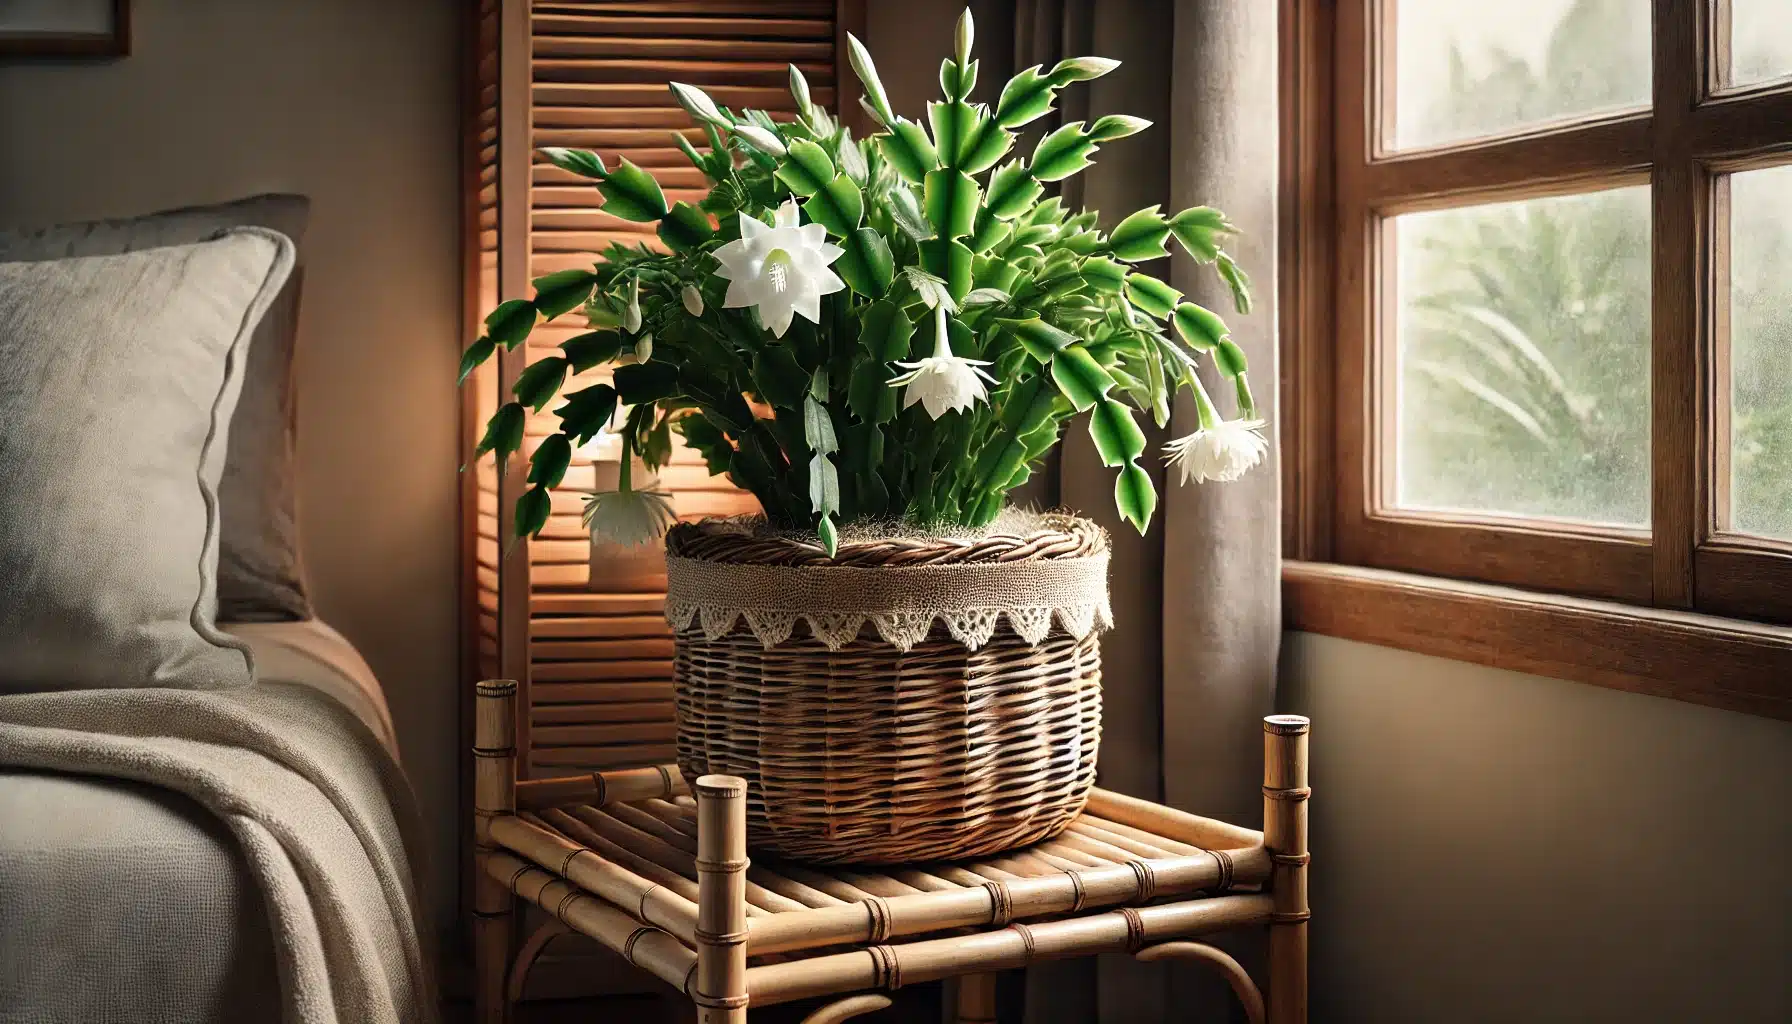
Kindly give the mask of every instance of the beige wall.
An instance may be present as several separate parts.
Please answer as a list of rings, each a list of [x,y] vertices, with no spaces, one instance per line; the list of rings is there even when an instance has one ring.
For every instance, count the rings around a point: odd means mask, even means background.
[[[1563,681],[1524,675],[1307,634],[1285,635],[1282,703],[1313,718],[1313,970],[1315,1021],[1437,1022],[1785,1022],[1792,1012],[1792,724]]]
[[[270,190],[302,191],[313,199],[300,344],[300,495],[305,551],[318,610],[360,647],[386,686],[407,763],[442,850],[450,849],[456,773],[455,357],[458,347],[458,38],[453,3],[437,0],[134,0],[134,54],[118,62],[62,64],[26,61],[0,67],[0,224],[19,225],[134,213]]]

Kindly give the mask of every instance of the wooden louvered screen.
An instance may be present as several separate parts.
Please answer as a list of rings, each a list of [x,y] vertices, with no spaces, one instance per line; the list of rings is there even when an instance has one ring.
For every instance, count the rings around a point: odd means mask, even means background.
[[[836,64],[844,65],[843,34],[856,15],[839,15],[835,0],[615,0],[611,2],[535,3],[529,8],[529,126],[531,147],[564,146],[596,150],[611,166],[624,157],[654,174],[671,200],[699,201],[705,180],[675,146],[671,133],[681,132],[701,149],[706,140],[665,88],[671,79],[701,86],[724,106],[764,108],[782,120],[796,113],[788,89],[788,65],[803,69],[817,103],[836,108]],[[673,757],[670,635],[663,618],[663,581],[648,592],[600,592],[588,588],[590,545],[579,520],[584,498],[595,486],[596,468],[578,458],[552,497],[552,518],[539,539],[527,544],[526,665],[511,656],[504,621],[522,617],[505,587],[504,616],[496,597],[501,569],[525,550],[500,542],[500,509],[517,494],[488,462],[478,468],[476,555],[480,582],[482,666],[522,677],[528,717],[519,727],[525,773],[535,776],[663,762]],[[651,226],[606,216],[593,184],[533,156],[526,194],[528,278],[592,263],[592,255],[616,241],[660,246]],[[698,456],[681,446],[659,478],[682,519],[757,511],[752,497],[711,476]],[[554,353],[556,345],[586,328],[571,314],[565,323],[539,326],[526,348],[529,361]],[[526,430],[527,452],[551,431],[551,416],[532,418]],[[567,391],[603,380],[607,370],[575,376]],[[511,231],[500,244],[509,265]]]
[[[499,68],[500,0],[473,0],[465,93],[467,142],[463,206],[466,240],[463,286],[466,295],[463,337],[469,339],[478,333],[481,319],[499,303]],[[485,556],[487,547],[496,545],[497,523],[485,513],[497,505],[495,474],[467,472],[462,479],[463,530],[469,550],[464,557],[463,590],[472,600],[462,628],[471,641],[465,659],[480,678],[494,678],[502,673],[496,655],[498,644],[498,565]],[[498,361],[489,361],[471,375],[462,390],[462,456],[470,459],[475,441],[498,404]]]

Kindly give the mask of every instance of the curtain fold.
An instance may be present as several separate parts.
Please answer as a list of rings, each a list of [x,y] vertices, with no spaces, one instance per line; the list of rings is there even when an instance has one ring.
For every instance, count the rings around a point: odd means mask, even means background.
[[[1080,420],[1028,498],[1074,508],[1104,524],[1114,538],[1112,589],[1117,628],[1104,639],[1104,727],[1100,781],[1106,787],[1249,825],[1261,817],[1259,717],[1272,711],[1280,630],[1279,469],[1274,455],[1236,483],[1181,486],[1153,459],[1160,514],[1144,538],[1113,513],[1113,471],[1101,466]],[[1015,152],[1030,152],[1032,141],[1058,124],[1119,112],[1149,118],[1154,128],[1102,149],[1093,167],[1063,184],[1066,203],[1101,209],[1104,227],[1154,203],[1171,212],[1202,203],[1219,207],[1243,230],[1227,247],[1252,276],[1256,302],[1250,316],[1237,316],[1216,276],[1177,249],[1170,262],[1141,268],[1170,282],[1193,300],[1223,313],[1248,357],[1261,416],[1275,423],[1276,346],[1277,6],[1273,0],[977,0],[972,5],[983,40],[1013,39],[1012,66],[1004,66],[999,45],[985,45],[979,98],[991,103],[1012,71],[1086,53],[1119,59],[1123,66],[1100,80],[1063,90],[1061,110],[1031,127]],[[1119,956],[1035,967],[1025,979],[1027,1024],[1143,1024],[1171,1020],[1227,1020],[1239,1014],[1224,986],[1194,966],[1143,965]],[[1177,435],[1194,429],[1193,403],[1180,396],[1168,431]],[[1261,958],[1247,943],[1222,942],[1252,965]],[[1154,452],[1168,437],[1148,422],[1143,425]],[[1230,390],[1208,377],[1209,389],[1226,409]]]

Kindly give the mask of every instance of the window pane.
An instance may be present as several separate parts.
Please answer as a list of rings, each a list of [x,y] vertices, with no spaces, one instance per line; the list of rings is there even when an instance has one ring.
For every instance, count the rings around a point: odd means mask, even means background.
[[[1730,319],[1731,403],[1731,530],[1792,539],[1792,272],[1792,166],[1733,175],[1731,179],[1731,315]]]
[[[1501,133],[1587,115],[1649,105],[1650,92],[1650,0],[1477,0],[1463,3],[1438,0],[1389,0],[1395,3],[1395,109],[1390,141],[1399,148],[1424,146]]]
[[[1792,74],[1792,11],[1784,0],[1728,0],[1730,24],[1730,61],[1726,82],[1731,87],[1746,86]]]
[[[1405,215],[1392,220],[1398,264],[1397,328],[1398,360],[1396,491],[1398,504],[1407,508],[1461,510],[1644,526],[1649,521],[1650,206],[1647,186]]]

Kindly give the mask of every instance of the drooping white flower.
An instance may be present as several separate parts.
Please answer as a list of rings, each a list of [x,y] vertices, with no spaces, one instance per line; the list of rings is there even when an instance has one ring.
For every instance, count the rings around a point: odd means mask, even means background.
[[[582,519],[594,542],[607,541],[627,546],[658,542],[676,519],[670,494],[654,491],[618,490],[593,494],[587,498]]]
[[[681,292],[681,299],[684,307],[691,316],[701,316],[704,311],[704,301],[701,293],[694,285],[685,284]]]
[[[1181,468],[1181,483],[1199,483],[1209,480],[1228,482],[1236,480],[1262,460],[1268,449],[1268,442],[1261,432],[1266,422],[1260,419],[1220,420],[1214,427],[1200,429],[1165,446],[1169,466]]]
[[[820,224],[799,225],[798,207],[793,199],[776,209],[774,226],[769,227],[744,212],[740,214],[741,237],[718,248],[714,254],[719,263],[716,275],[730,282],[724,301],[725,308],[757,306],[763,324],[777,337],[784,336],[796,312],[815,323],[820,323],[820,297],[845,289],[845,284],[829,267],[845,250],[826,241],[826,229]]]
[[[915,362],[897,362],[897,367],[910,371],[889,381],[887,386],[907,388],[903,403],[904,409],[921,403],[931,419],[937,420],[949,411],[970,409],[977,402],[987,400],[984,382],[997,383],[982,367],[990,365],[988,361],[967,359],[953,354],[950,347],[946,311],[943,306],[935,306],[936,346],[933,355]]]

